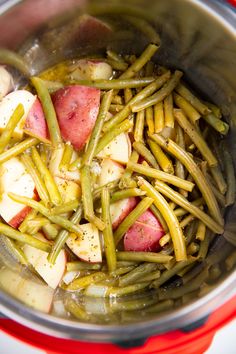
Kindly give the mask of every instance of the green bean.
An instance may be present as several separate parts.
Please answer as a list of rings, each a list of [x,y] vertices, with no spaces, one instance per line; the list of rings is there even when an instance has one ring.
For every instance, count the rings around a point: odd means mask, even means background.
[[[74,271],[89,270],[100,270],[101,268],[101,264],[90,263],[77,261],[72,261],[74,262],[67,262],[66,267],[68,272]]]
[[[17,125],[24,114],[24,108],[22,104],[18,104],[14,111],[13,112],[2,133],[0,137],[0,154],[2,153],[8,144]]]
[[[183,74],[183,73],[177,70],[176,70],[172,77],[169,80],[161,89],[151,96],[145,99],[145,98],[141,100],[138,102],[132,102],[131,104],[132,112],[137,112],[146,108],[154,105],[162,101],[169,95],[170,95],[177,85],[179,81]]]
[[[178,273],[178,272],[194,262],[196,259],[192,257],[189,257],[189,258],[183,261],[178,262],[170,269],[164,271],[159,278],[152,282],[151,287],[156,288],[158,288],[169,280]]]
[[[124,173],[123,174],[120,179],[119,186],[120,189],[127,188],[131,188],[130,185],[130,183],[133,171],[132,171],[126,167],[126,169]],[[137,151],[135,150],[133,150],[129,159],[129,161],[135,162],[136,163],[138,161],[139,157],[139,155]]]
[[[165,126],[167,127],[174,128],[174,123],[173,106],[173,95],[171,94],[165,98],[164,101],[164,108]]]
[[[139,203],[129,214],[122,222],[118,227],[115,232],[114,234],[115,244],[117,245],[121,240],[124,235],[128,230],[143,213],[149,208],[153,201],[153,199],[151,198],[145,197],[144,199],[139,202]]]
[[[50,214],[50,210],[49,210],[44,206],[40,203],[32,199],[11,193],[8,193],[8,196],[13,200],[19,203],[30,206],[30,207],[35,209],[50,220],[52,222],[59,225],[67,230],[71,232],[77,233],[81,235],[82,231],[79,226],[74,225],[71,221],[66,219],[66,218],[59,216],[54,215],[56,216]]]
[[[206,122],[218,132],[221,134],[226,135],[227,135],[229,129],[229,125],[225,122],[219,119],[212,113],[208,114],[203,116],[203,117]]]
[[[127,295],[133,293],[135,293],[146,288],[150,284],[147,282],[145,283],[138,283],[122,287],[111,287],[108,291],[108,295],[111,297],[118,297]],[[125,306],[125,302],[121,305]]]
[[[54,224],[49,223],[45,225],[42,228],[43,233],[46,235],[47,239],[52,240],[54,240],[57,236],[59,231],[59,227],[58,226]]]
[[[185,144],[184,133],[181,127],[177,124],[176,129],[176,142],[181,148],[185,149]],[[175,170],[176,176],[181,178],[184,179],[185,179],[186,176],[185,169],[182,163],[177,159],[176,158]],[[188,192],[182,189],[179,189],[180,194],[187,198],[188,196]]]
[[[209,185],[201,171],[193,160],[186,151],[185,151],[173,141],[170,139],[164,139],[160,134],[155,134],[149,137],[157,142],[164,150],[168,152],[179,160],[186,168],[195,181],[204,198],[209,209],[209,212],[220,225],[223,225],[224,222],[220,212],[219,207],[216,200],[214,195]]]
[[[192,255],[196,254],[199,250],[199,245],[197,243],[193,242],[191,242],[187,248],[187,253],[188,255]]]
[[[33,162],[31,158],[28,154],[24,153],[21,157],[21,160],[26,168],[27,171],[31,176],[35,184],[37,192],[38,192],[40,198],[44,203],[47,207],[50,203],[50,201],[47,189],[46,188],[45,184],[39,172]]]
[[[36,210],[32,209],[26,216],[22,223],[20,225],[18,229],[23,233],[27,231],[27,229],[28,221],[35,218],[36,217],[38,212]]]
[[[194,280],[194,281],[188,283],[182,286],[178,287],[173,291],[173,289],[160,289],[158,293],[159,300],[174,299],[180,298],[184,295],[200,289],[201,286],[207,278],[208,276],[208,269],[205,269],[204,271],[197,276]]]
[[[31,75],[31,70],[30,68],[22,56],[18,54],[17,53],[4,48],[0,48],[0,62],[3,64],[12,66],[18,70],[22,73],[27,77],[30,77]]]
[[[198,226],[196,234],[196,239],[202,241],[205,239],[206,229],[206,225],[200,220],[199,219]]]
[[[208,105],[205,104],[196,97],[184,84],[180,83],[179,84],[175,90],[180,95],[192,105],[201,115],[205,115],[211,112],[211,109],[206,106]]]
[[[190,222],[194,220],[194,216],[192,216],[191,214],[189,215],[182,220],[181,219],[180,226],[181,228],[185,228]],[[164,247],[169,241],[170,243],[171,237],[170,233],[168,233],[161,237],[161,238],[159,242],[161,247]]]
[[[115,51],[111,50],[107,50],[106,53],[108,58],[112,59],[113,60],[121,63],[125,63],[125,62],[122,56],[121,55],[116,53]]]
[[[160,37],[154,28],[154,27],[149,24],[149,22],[144,19],[136,17],[130,16],[124,16],[124,18],[128,21],[135,27],[142,32],[146,40],[147,38],[149,42],[158,45],[160,45]]]
[[[139,189],[137,188],[129,188],[125,190],[120,190],[113,193],[111,197],[110,202],[111,204],[123,199],[129,198],[130,197],[143,196],[146,194]]]
[[[11,239],[4,235],[0,235],[0,242],[1,248],[5,248],[10,255],[21,264],[24,265],[28,265],[29,262],[28,261],[23,251],[16,245],[15,241]]]
[[[193,183],[179,178],[171,174],[160,171],[155,169],[148,166],[144,166],[140,164],[136,164],[130,161],[127,163],[127,167],[132,170],[139,173],[152,178],[159,179],[162,181],[166,182],[189,191],[192,191],[194,184]]]
[[[68,171],[71,161],[71,160],[73,153],[73,148],[71,144],[70,143],[66,143],[65,146],[61,160],[59,166],[59,171],[65,172]]]
[[[168,226],[171,236],[173,244],[176,260],[179,261],[185,260],[187,256],[186,254],[186,250],[184,238],[181,227],[180,228],[179,222],[173,211],[169,207],[167,202],[160,193],[155,190],[150,183],[149,183],[141,177],[139,177],[138,182],[140,189],[145,191],[149,197],[154,199],[154,204],[159,210],[163,216]]]
[[[49,92],[51,94],[60,89],[64,87],[64,84],[63,83],[58,81],[54,81],[43,79],[44,84]]]
[[[210,168],[210,172],[221,194],[225,194],[227,190],[227,185],[225,181],[224,177],[219,167],[220,166],[215,166]]]
[[[51,248],[51,245],[48,243],[42,241],[32,236],[25,233],[23,233],[7,225],[0,222],[0,233],[1,233],[11,238],[20,242],[25,243],[31,246],[46,252],[50,252]]]
[[[153,108],[154,112],[154,129],[155,133],[157,133],[161,132],[164,128],[165,125],[164,118],[163,102],[159,102],[155,104]]]
[[[81,163],[81,157],[79,157],[75,159],[69,166],[68,170],[71,171],[76,171],[79,167],[80,169]]]
[[[84,311],[82,307],[73,300],[71,299],[67,299],[65,302],[65,306],[66,310],[70,313],[76,318],[79,320],[80,320],[88,322],[91,318],[91,316],[85,311]]]
[[[136,78],[132,79],[128,78],[121,79],[123,78],[108,80],[103,79],[91,80],[79,80],[75,79],[70,82],[74,84],[86,86],[93,87],[103,90],[111,90],[113,89],[118,90],[128,88],[138,88],[146,86],[153,82],[156,79],[153,77],[144,77],[142,78]]]
[[[127,266],[129,267],[124,267],[116,269],[116,270],[109,274],[113,277],[117,277],[120,276],[129,272],[135,268],[134,266]]]
[[[79,201],[76,199],[74,199],[70,201],[61,205],[55,207],[50,210],[50,214],[53,215],[58,215],[66,213],[72,211],[76,210],[79,205]]]
[[[100,107],[97,119],[93,130],[91,135],[85,152],[82,159],[82,165],[86,164],[90,165],[95,154],[96,149],[99,141],[102,129],[102,127],[106,118],[111,102],[113,93],[113,91],[111,90],[104,94]]]
[[[86,288],[88,285],[99,282],[99,281],[104,280],[107,276],[105,273],[101,272],[98,271],[98,272],[93,273],[83,277],[77,278],[70,283],[66,288],[66,290],[73,291],[78,290],[84,288]]]
[[[166,155],[163,151],[158,144],[156,144],[153,140],[149,139],[147,139],[147,141],[152,153],[163,171],[170,174],[174,174],[174,168],[172,162]]]
[[[217,187],[212,183],[211,176],[210,177],[206,170],[208,169],[204,167],[202,163],[201,167],[202,173],[203,171],[204,176],[208,182],[214,195],[216,199],[222,207],[225,207],[226,205],[226,201],[225,196],[221,194]]]
[[[126,71],[128,67],[128,64],[125,62],[119,62],[116,60],[110,59],[106,59],[106,61],[112,68],[112,69],[120,71]]]
[[[223,118],[222,117],[222,114],[220,108],[214,104],[209,102],[204,101],[206,102],[205,103],[211,112],[219,119]]]
[[[174,301],[170,299],[167,300],[159,302],[155,305],[151,306],[146,309],[145,308],[145,313],[157,313],[169,310],[173,308],[174,306]]]
[[[165,220],[162,215],[153,203],[149,208],[156,217],[160,223],[164,231],[167,232],[168,228],[168,227]]]
[[[54,264],[61,250],[66,242],[66,241],[69,236],[69,234],[67,230],[61,230],[57,236],[54,244],[50,253],[48,257],[48,261],[53,264]],[[78,224],[79,223],[82,216],[82,210],[83,210],[80,205],[79,206],[76,211],[71,217],[70,219],[69,219],[71,223]]]
[[[153,273],[147,274],[148,275],[142,277],[139,281],[140,282],[150,282],[159,278],[161,273],[160,270],[156,270],[152,272]]]
[[[152,107],[148,107],[145,111],[146,117],[146,123],[148,127],[148,129],[151,135],[152,134],[154,133],[154,114],[153,109]]]
[[[138,142],[134,142],[133,144],[133,148],[149,163],[154,167],[157,169],[160,167],[158,165],[155,158],[148,148],[141,142],[140,141]]]
[[[115,96],[113,96],[111,102],[111,103],[116,104],[123,105],[123,100],[121,96],[117,95]]]
[[[107,188],[103,188],[101,197],[102,209],[102,218],[105,225],[103,232],[104,246],[106,258],[107,263],[109,272],[113,272],[116,268],[116,252],[114,239],[113,235],[111,219],[110,212],[110,196],[109,192]]]
[[[119,112],[110,120],[104,124],[103,129],[105,131],[112,130],[113,127],[120,123],[124,120],[130,115],[131,111],[131,105],[147,97],[164,85],[164,83],[168,80],[170,76],[170,72],[168,71],[159,77],[153,82],[147,86],[139,92],[125,105],[123,109]]]
[[[143,280],[142,278],[147,275],[148,275],[156,269],[156,265],[153,263],[143,263],[128,273],[120,277],[119,278],[119,286],[121,287],[131,285],[135,283],[137,283],[141,281],[143,282]]]
[[[31,81],[36,90],[42,104],[43,109],[47,123],[51,140],[54,147],[59,147],[62,143],[62,142],[59,125],[57,119],[57,118],[53,104],[49,93],[46,86],[45,85],[43,80],[37,77],[33,77],[32,76]]]
[[[117,114],[117,112],[119,112],[123,110],[125,106],[124,105],[116,104],[111,104],[109,109],[109,113],[113,114]],[[112,119],[114,119],[112,118],[110,119],[108,120],[110,121]],[[107,120],[107,117],[106,118]]]
[[[216,166],[217,164],[217,160],[208,146],[206,142],[198,132],[195,128],[194,125],[189,122],[186,117],[184,113],[180,110],[175,109],[174,111],[174,115],[179,124],[187,135],[188,135],[193,142],[197,147],[198,149],[211,167]]]
[[[62,203],[62,199],[57,185],[53,177],[47,167],[43,162],[36,148],[34,146],[32,149],[32,158],[44,182],[48,192],[50,199],[53,204],[58,205]]]
[[[0,164],[1,164],[11,159],[12,158],[17,156],[29,148],[33,146],[38,144],[38,140],[35,138],[28,138],[14,146],[1,154],[0,155]]]
[[[207,214],[199,208],[194,205],[185,198],[182,195],[175,191],[167,185],[159,180],[155,180],[155,188],[162,194],[179,205],[200,220],[205,223],[206,226],[214,232],[220,234],[223,232],[223,227]]]
[[[174,257],[160,253],[150,252],[140,252],[124,251],[121,251],[117,252],[117,260],[124,261],[130,261],[156,263],[167,263]]]
[[[226,206],[228,206],[234,204],[235,200],[236,189],[235,178],[234,167],[231,155],[230,154],[227,149],[228,148],[224,148],[223,151],[224,160],[225,164],[225,171],[227,183],[227,187],[226,198]]]
[[[82,195],[82,199],[84,210],[84,216],[87,220],[95,225],[99,230],[103,230],[105,226],[102,220],[95,216],[94,212],[93,199],[91,187],[90,176],[90,170],[89,166],[85,165],[81,168],[80,172],[81,182]]]
[[[227,271],[230,271],[236,264],[236,251],[233,252],[226,258],[225,263]]]
[[[31,235],[35,235],[40,231],[38,230],[42,229],[44,225],[45,226],[49,224],[49,223],[48,219],[41,217],[41,218],[39,217],[28,221],[27,229],[27,233]]]
[[[209,247],[210,242],[212,238],[212,234],[208,231],[209,232],[206,232],[204,239],[201,241],[200,246],[199,252],[198,255],[198,260],[201,261],[205,259],[207,255]]]
[[[97,146],[95,150],[95,156],[106,146],[119,135],[124,132],[128,131],[132,126],[132,122],[129,120],[127,119],[123,121],[123,122],[116,126],[110,131],[109,131],[103,135],[99,141]]]
[[[157,51],[159,47],[155,44],[149,44],[142,53],[139,58],[137,58],[133,64],[122,74],[121,74],[119,78],[122,79],[126,79],[134,77],[136,73],[140,71]]]
[[[143,142],[144,140],[143,134],[144,132],[145,114],[145,111],[141,111],[137,113],[136,118],[134,130],[134,138],[135,142]]]
[[[155,66],[153,61],[149,61],[149,63],[148,61],[145,67],[145,76],[149,76],[153,75],[154,69]]]
[[[192,122],[194,125],[198,119],[200,119],[201,116],[197,110],[187,101],[182,97],[175,93],[174,94],[173,96],[175,104],[177,105]]]

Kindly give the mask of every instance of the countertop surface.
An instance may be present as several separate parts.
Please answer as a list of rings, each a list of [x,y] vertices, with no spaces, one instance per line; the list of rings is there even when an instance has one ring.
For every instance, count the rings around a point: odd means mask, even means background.
[[[217,333],[210,348],[205,354],[236,354],[236,319],[226,326]],[[45,354],[45,353],[36,349],[32,348],[27,345],[23,344],[20,342],[1,332],[0,333],[0,354]],[[183,354],[188,354],[187,352]]]

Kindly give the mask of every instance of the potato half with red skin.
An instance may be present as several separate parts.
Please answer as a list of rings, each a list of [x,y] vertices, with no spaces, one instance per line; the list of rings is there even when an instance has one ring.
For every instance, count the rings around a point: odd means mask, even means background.
[[[160,223],[150,210],[148,210],[140,216],[137,220],[130,228],[125,235],[124,240],[124,245],[125,251],[136,251],[136,252],[140,251],[147,252],[149,251],[154,252],[160,249],[159,240],[165,233]]]
[[[37,97],[31,108],[26,118],[24,126],[24,131],[30,135],[35,136],[33,137],[38,137],[44,140],[44,139],[49,140],[49,134],[47,124],[45,117],[40,100]]]
[[[63,139],[70,142],[76,150],[82,150],[93,129],[98,114],[100,103],[100,89],[77,85],[68,86],[58,90],[52,96],[52,100],[54,105]]]

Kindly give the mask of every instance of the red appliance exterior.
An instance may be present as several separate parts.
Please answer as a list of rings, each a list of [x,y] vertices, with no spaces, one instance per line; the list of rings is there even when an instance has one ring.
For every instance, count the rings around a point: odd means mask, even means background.
[[[91,353],[102,354],[181,354],[185,353],[190,354],[200,354],[206,351],[210,345],[217,331],[232,320],[236,318],[236,296],[209,316],[206,322],[200,328],[190,331],[185,331],[177,330],[164,334],[150,337],[143,346],[126,349],[123,349],[116,345],[109,343],[90,343],[72,340],[61,339],[45,335],[25,327],[8,319],[2,319],[0,322],[0,329],[6,333],[37,348],[45,351],[49,354],[93,354]]]

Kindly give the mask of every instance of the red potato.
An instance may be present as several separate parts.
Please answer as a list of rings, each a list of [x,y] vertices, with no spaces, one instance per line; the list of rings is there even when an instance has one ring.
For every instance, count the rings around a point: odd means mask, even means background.
[[[115,230],[130,212],[134,209],[137,204],[137,202],[136,198],[132,197],[131,197],[116,202],[110,205],[110,212],[113,230]]]
[[[10,192],[27,197],[38,200],[38,195],[36,191],[34,182],[31,177],[27,172],[24,166],[21,161],[17,158],[12,158],[0,166],[0,182],[2,190],[1,198],[0,203],[0,214],[3,219],[10,225],[15,228],[19,226],[31,209],[28,207],[14,201],[7,195]]]
[[[93,129],[98,114],[100,103],[100,90],[94,88],[76,85],[72,86],[68,86],[57,91],[52,96],[52,98],[56,112],[62,136],[65,141],[70,141],[73,146],[76,150],[82,150]]]
[[[47,124],[41,103],[38,98],[37,98],[33,104],[26,118],[26,120],[24,126],[24,130],[27,134],[32,135],[32,136],[41,138],[43,140],[49,140],[49,134]]]
[[[160,249],[159,240],[165,233],[160,223],[150,210],[148,210],[142,214],[126,233],[124,239],[124,245],[125,251],[150,251],[154,252]]]
[[[23,248],[24,253],[27,258],[29,262],[34,268],[36,271],[52,289],[56,289],[63,277],[66,269],[66,265],[67,259],[65,250],[61,250],[56,260],[55,264],[52,265],[47,259],[48,253],[38,249],[26,244]],[[45,242],[48,241],[41,235],[36,237]]]
[[[111,78],[113,73],[112,67],[110,65],[103,61],[94,60],[90,59],[81,59],[76,62],[76,68],[71,74],[72,79],[79,80],[96,80],[103,79],[107,80]]]

